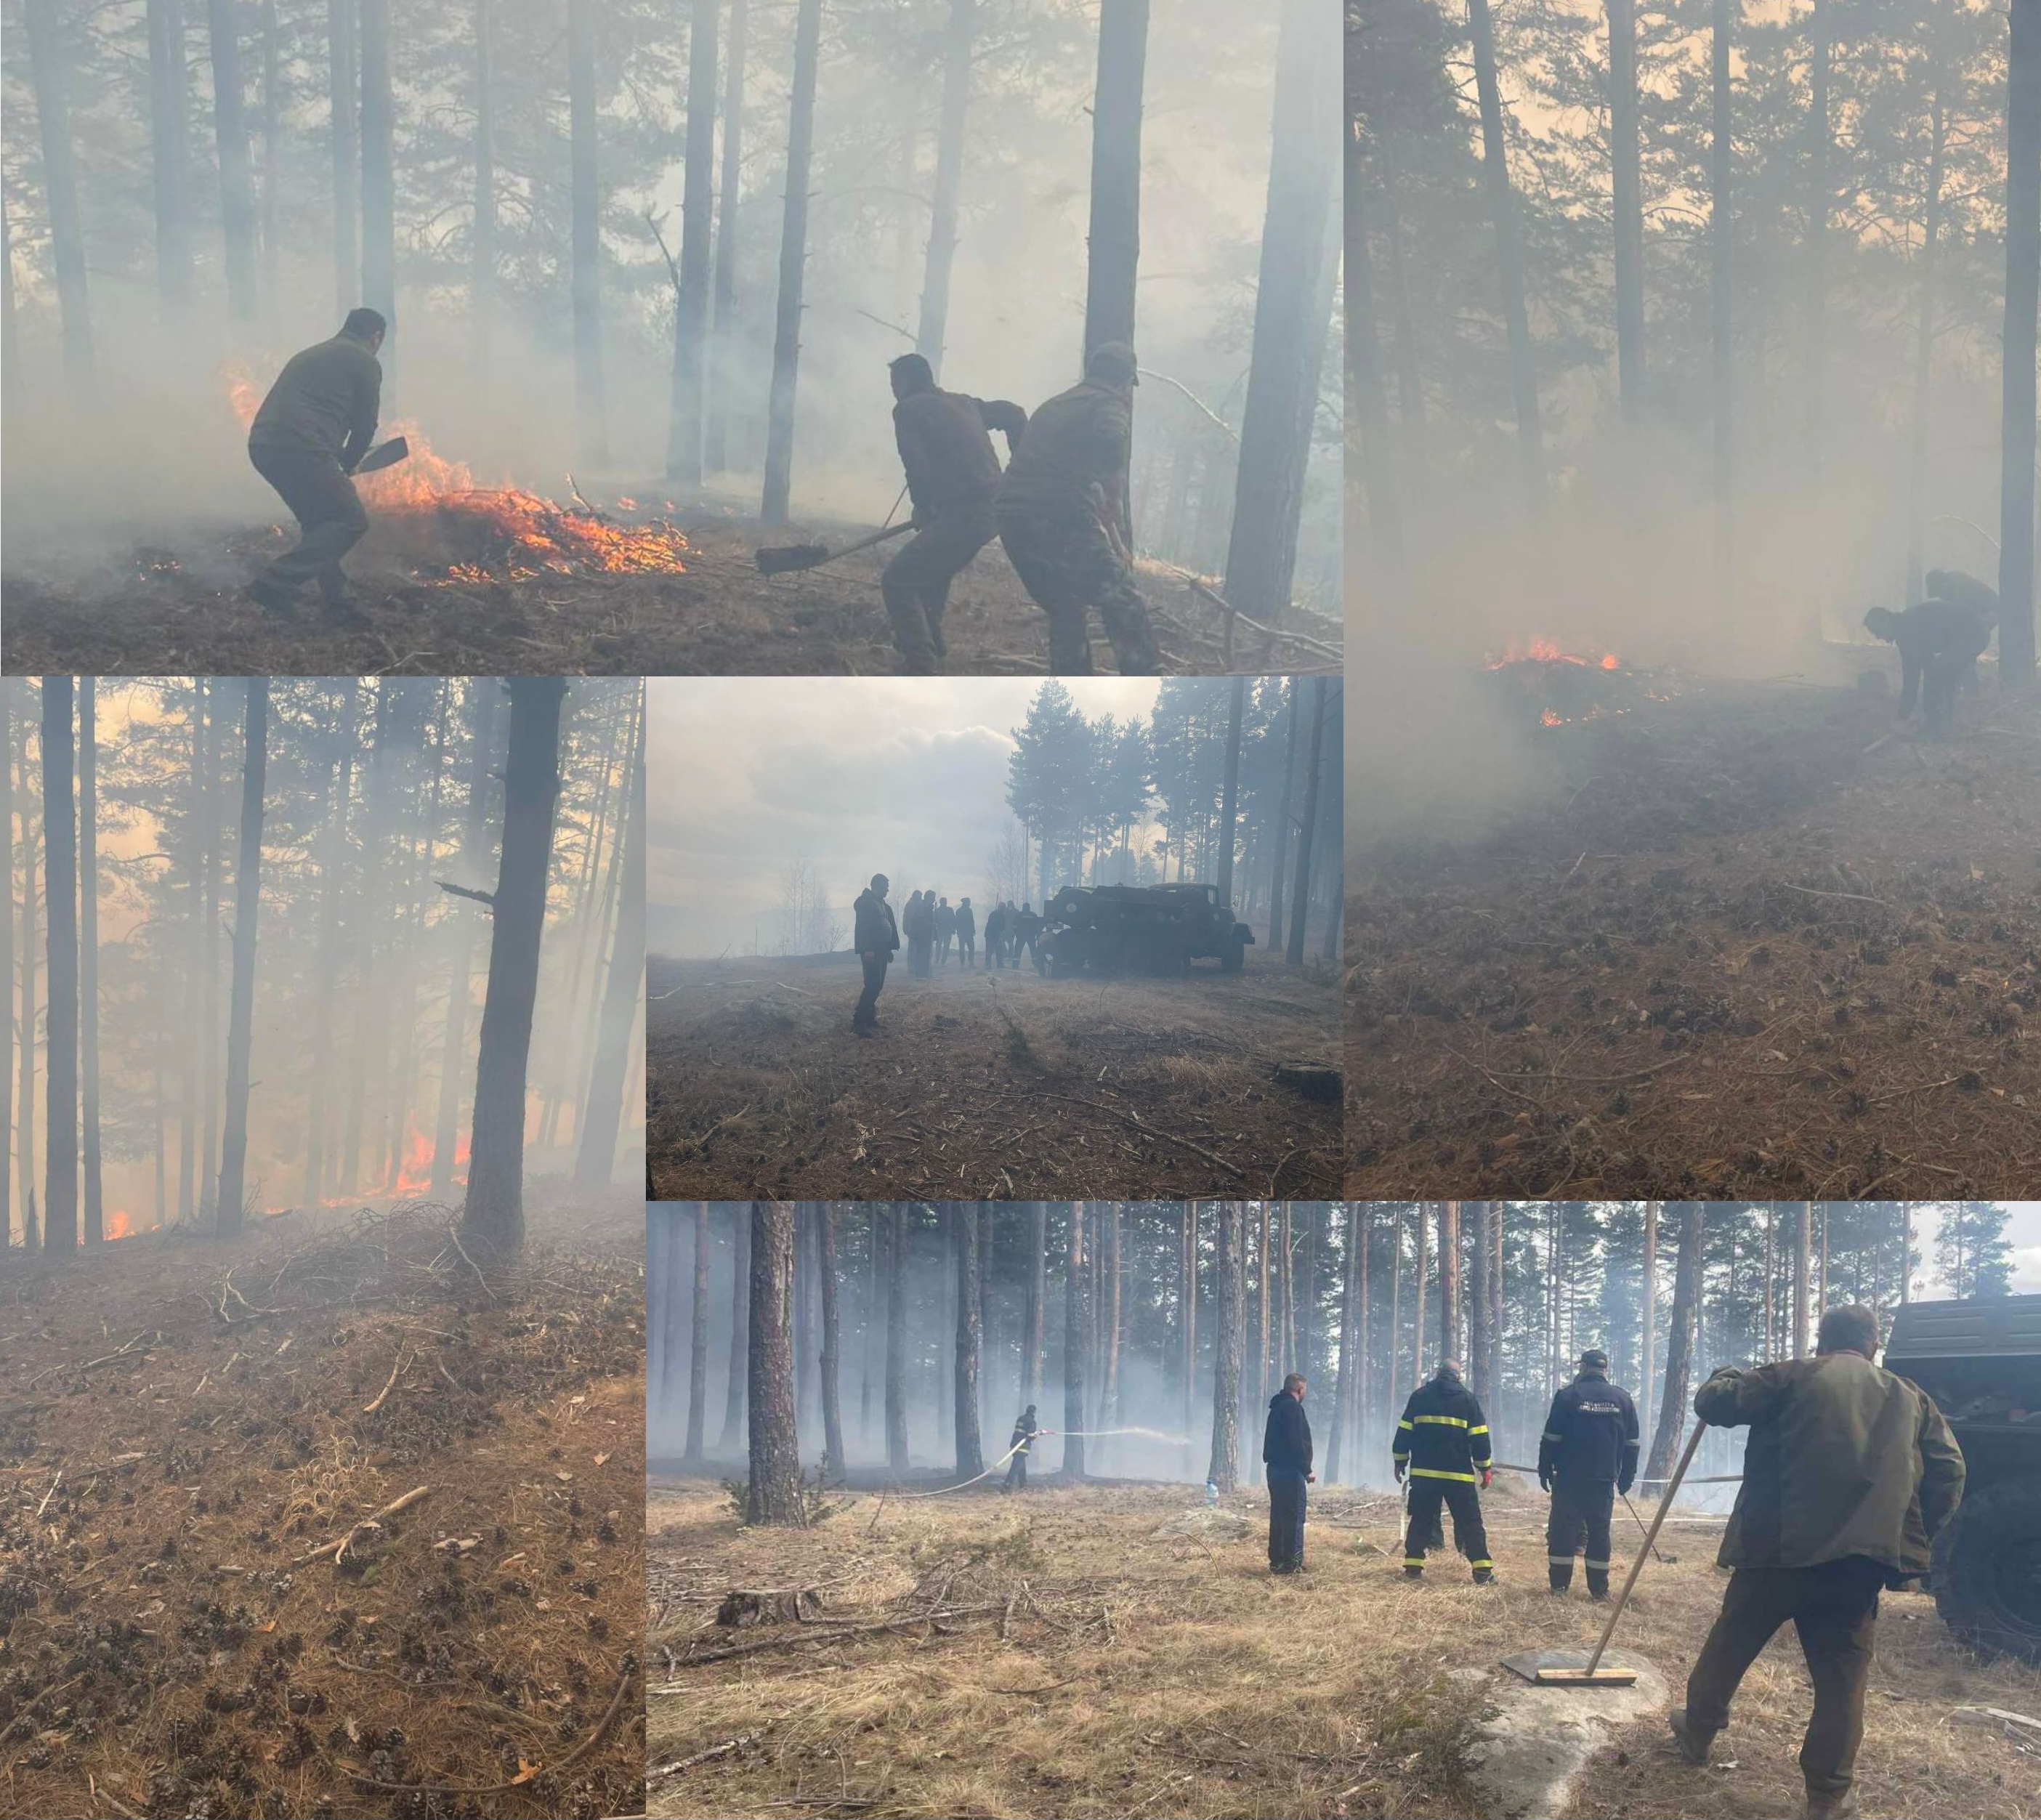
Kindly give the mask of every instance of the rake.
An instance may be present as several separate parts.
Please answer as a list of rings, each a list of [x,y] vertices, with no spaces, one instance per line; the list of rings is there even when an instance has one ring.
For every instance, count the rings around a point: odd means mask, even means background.
[[[1534,1650],[1504,1658],[1500,1665],[1536,1685],[1572,1688],[1627,1687],[1636,1683],[1635,1669],[1600,1667],[1601,1661],[1638,1578],[1708,1425],[1702,1421],[1696,1425],[1664,1491],[1660,1505],[1646,1536],[1645,1547],[1638,1552],[1593,1650],[1584,1665],[1578,1665],[1577,1652]]]
[[[761,574],[773,575],[807,570],[867,548],[914,528],[911,521],[904,521],[881,529],[833,551],[822,542],[759,548],[755,554],[756,567]]]

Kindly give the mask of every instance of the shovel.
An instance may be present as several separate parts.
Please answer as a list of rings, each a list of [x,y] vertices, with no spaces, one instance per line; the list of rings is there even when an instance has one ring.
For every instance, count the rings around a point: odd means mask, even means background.
[[[1533,1650],[1504,1658],[1501,1665],[1536,1685],[1576,1688],[1619,1687],[1634,1685],[1637,1677],[1635,1669],[1600,1668],[1600,1663],[1638,1578],[1708,1425],[1700,1421],[1686,1445],[1646,1536],[1646,1547],[1634,1557],[1631,1569],[1595,1648],[1584,1668],[1569,1660],[1571,1652]]]
[[[357,476],[373,472],[393,465],[407,458],[410,452],[406,438],[399,435],[373,447],[364,454],[352,471]]]
[[[905,521],[882,528],[834,551],[823,544],[814,543],[761,548],[754,554],[757,571],[768,576],[803,570],[865,549],[915,528],[911,521]]]

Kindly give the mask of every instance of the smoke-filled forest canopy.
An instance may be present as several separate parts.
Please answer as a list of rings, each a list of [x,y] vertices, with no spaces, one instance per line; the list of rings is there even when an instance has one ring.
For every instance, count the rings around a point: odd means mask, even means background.
[[[779,682],[651,681],[650,929],[655,953],[809,955],[848,946],[853,902],[876,872],[888,876],[896,907],[923,887],[988,909],[1002,901],[1042,908],[1063,884],[1230,883],[1233,906],[1265,947],[1283,948],[1294,907],[1297,831],[1307,795],[1317,807],[1304,922],[1313,953],[1336,937],[1341,876],[1341,685],[1324,678],[1220,679]],[[1236,693],[1240,704],[1231,843],[1223,837]]]
[[[774,1357],[788,1358],[788,1448],[829,1479],[967,1478],[1002,1463],[1013,1420],[1030,1403],[1050,1437],[1032,1450],[1035,1473],[1246,1484],[1258,1481],[1261,1414],[1290,1370],[1304,1375],[1321,1478],[1348,1486],[1389,1483],[1391,1445],[1404,1400],[1442,1357],[1459,1360],[1494,1429],[1497,1461],[1533,1461],[1551,1396],[1589,1347],[1603,1349],[1641,1412],[1646,1475],[1664,1475],[1684,1432],[1690,1394],[1713,1368],[1809,1353],[1821,1310],[1850,1301],[1889,1312],[1905,1299],[2005,1295],[2014,1285],[2016,1233],[2022,1284],[2041,1276],[2041,1231],[2032,1208],[1993,1204],[1533,1202],[1301,1203],[795,1204],[787,1280],[760,1303],[753,1203],[655,1204],[648,1223],[650,1455],[685,1471],[759,1455],[746,1423],[750,1388]],[[1733,1471],[1742,1437],[1719,1431],[1703,1458]],[[785,1330],[761,1335],[754,1322],[776,1294]]]
[[[284,361],[364,303],[387,317],[382,414],[411,442],[410,460],[371,489],[372,618],[395,596],[414,609],[391,651],[492,651],[513,609],[578,670],[863,668],[871,570],[828,569],[790,592],[747,573],[764,525],[883,522],[901,486],[886,363],[918,350],[946,387],[1028,408],[1074,383],[1092,347],[1131,340],[1143,361],[1131,460],[1132,540],[1184,621],[1176,667],[1231,667],[1234,623],[1184,585],[1194,574],[1265,625],[1307,604],[1330,616],[1339,587],[1341,427],[1332,10],[1317,0],[1256,9],[1177,0],[1150,30],[1149,0],[342,0],[7,2],[4,176],[7,429],[37,460],[10,464],[6,512],[17,599],[12,668],[139,670],[173,604],[231,602],[278,509],[242,456],[248,412]],[[278,672],[377,648],[317,620],[292,628],[250,613],[207,632],[250,643]],[[1034,612],[994,547],[974,570],[1006,653]],[[1316,636],[1283,655],[1337,658],[1327,620],[1306,615]],[[673,617],[711,583],[724,602],[712,623]],[[818,589],[849,631],[792,614]]]
[[[10,1089],[0,1186],[10,1244],[53,1251],[166,1227],[234,1232],[246,1216],[402,1200],[465,1203],[468,1231],[515,1243],[526,1166],[587,1195],[635,1180],[642,1136],[643,693],[635,681],[200,679],[80,681],[7,681],[0,696],[0,818],[7,820],[12,867],[0,948]]]

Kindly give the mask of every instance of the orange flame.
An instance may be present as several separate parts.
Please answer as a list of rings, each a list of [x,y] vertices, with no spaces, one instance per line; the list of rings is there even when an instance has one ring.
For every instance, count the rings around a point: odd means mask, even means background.
[[[1598,667],[1605,671],[1615,671],[1621,666],[1616,653],[1606,653],[1596,661],[1565,651],[1555,641],[1536,635],[1524,641],[1512,639],[1501,656],[1490,659],[1486,667],[1497,670],[1509,665],[1527,662],[1566,663],[1581,667]]]
[[[135,1230],[132,1216],[123,1210],[111,1210],[105,1214],[103,1227],[104,1237],[109,1241],[129,1237]]]

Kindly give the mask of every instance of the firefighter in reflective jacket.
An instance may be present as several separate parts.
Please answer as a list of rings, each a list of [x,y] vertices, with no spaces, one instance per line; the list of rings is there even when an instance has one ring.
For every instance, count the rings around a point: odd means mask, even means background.
[[[1436,1524],[1442,1501],[1452,1515],[1455,1546],[1470,1561],[1475,1584],[1489,1584],[1494,1578],[1477,1487],[1486,1487],[1492,1476],[1490,1433],[1480,1405],[1463,1383],[1458,1364],[1448,1360],[1409,1398],[1398,1426],[1393,1451],[1395,1475],[1399,1482],[1410,1475],[1404,1572],[1406,1579],[1421,1579],[1428,1539]]]
[[[1627,1495],[1634,1480],[1639,1455],[1640,1428],[1634,1403],[1627,1391],[1608,1382],[1607,1356],[1597,1349],[1582,1353],[1577,1378],[1556,1392],[1540,1441],[1538,1473],[1540,1486],[1552,1494],[1547,1532],[1549,1580],[1552,1593],[1563,1597],[1570,1587],[1574,1552],[1585,1531],[1586,1582],[1590,1598],[1599,1602],[1607,1597],[1611,1566],[1611,1521],[1614,1498],[1618,1490]]]

